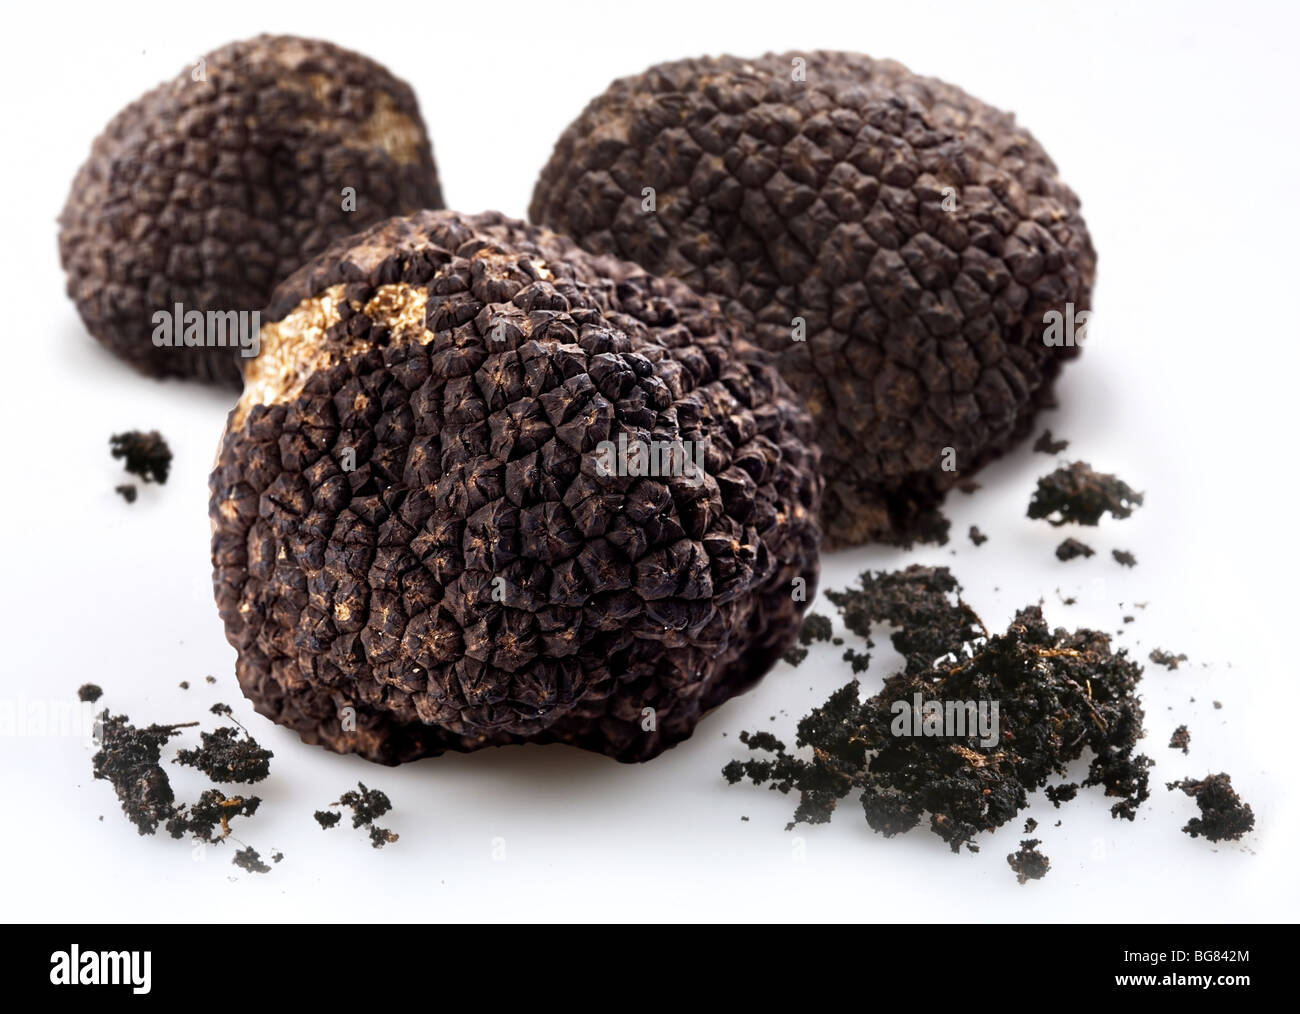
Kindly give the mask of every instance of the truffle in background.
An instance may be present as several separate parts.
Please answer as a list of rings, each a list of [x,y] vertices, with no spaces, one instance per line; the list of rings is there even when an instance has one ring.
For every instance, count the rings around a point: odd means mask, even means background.
[[[1014,118],[943,82],[914,75],[900,64],[848,52],[769,55],[750,61],[727,56],[670,62],[612,83],[562,135],[534,191],[529,217],[575,238],[587,249],[636,261],[652,273],[681,278],[699,292],[716,295],[755,342],[777,355],[782,375],[806,401],[816,423],[827,483],[823,520],[828,546],[876,540],[905,542],[946,491],[1027,434],[1063,363],[1079,352],[1072,329],[1090,305],[1096,260],[1076,195],[1062,183],[1050,158]],[[1060,345],[1046,345],[1047,317],[1059,313]]]
[[[260,355],[246,370],[246,391],[228,420],[210,485],[215,590],[241,687],[260,713],[333,750],[392,764],[427,755],[523,742],[563,742],[628,761],[647,760],[690,735],[703,712],[753,685],[793,643],[816,583],[821,483],[810,417],[761,351],[734,334],[715,300],[614,258],[592,256],[554,233],[495,215],[424,212],[386,222],[331,248],[280,286],[270,306]],[[664,469],[664,448],[676,448],[703,470]]]
[[[76,177],[60,219],[60,252],[70,294],[90,334],[143,373],[239,384],[239,351],[228,347],[155,347],[155,312],[251,312],[263,309],[277,283],[331,242],[385,218],[443,204],[430,144],[412,89],[380,65],[363,56],[323,41],[264,35],[218,48],[121,111],[100,135]]]

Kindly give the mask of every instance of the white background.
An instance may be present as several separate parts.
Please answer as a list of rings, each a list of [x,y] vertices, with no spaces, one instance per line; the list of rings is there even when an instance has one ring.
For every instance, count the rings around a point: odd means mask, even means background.
[[[75,736],[0,737],[0,910],[7,919],[726,920],[1194,920],[1294,918],[1297,719],[1294,602],[1297,185],[1295,11],[1293,4],[977,3],[499,3],[379,5],[155,4],[134,11],[30,5],[9,9],[0,81],[5,143],[0,168],[0,267],[5,303],[0,700],[13,707],[53,708],[89,679],[106,688],[105,704],[144,723],[194,720],[220,699],[276,754],[260,813],[235,832],[266,855],[281,848],[286,858],[264,877],[231,866],[232,844],[195,856],[186,842],[137,836]],[[1004,859],[1022,837],[1019,821],[983,838],[981,854],[953,856],[925,827],[894,841],[872,834],[852,797],[831,824],[785,832],[793,800],[719,777],[742,729],[770,728],[792,741],[794,721],[849,678],[834,649],[823,645],[796,671],[781,663],[756,690],[709,715],[692,739],[648,765],[630,767],[561,747],[500,749],[386,769],[310,747],[256,715],[240,695],[209,588],[206,475],[231,398],[192,384],[141,379],[91,341],[63,291],[54,221],[93,138],[119,108],[213,47],[266,30],[324,37],[376,57],[417,89],[450,206],[525,215],[533,181],[561,130],[612,78],[684,55],[835,47],[895,58],[1018,113],[1080,195],[1100,259],[1095,321],[1084,358],[1066,371],[1048,426],[1072,441],[1069,452],[1146,490],[1148,504],[1131,519],[1081,533],[1099,555],[1061,565],[1051,552],[1064,533],[1023,517],[1034,479],[1054,463],[1025,447],[983,473],[977,495],[951,497],[952,544],[913,552],[862,550],[827,556],[822,586],[842,587],[866,566],[949,563],[991,627],[1041,596],[1050,622],[1118,630],[1141,659],[1156,645],[1191,657],[1176,673],[1150,665],[1143,686],[1155,791],[1134,824],[1113,820],[1095,788],[1058,811],[1037,795],[1030,810],[1053,866],[1045,881],[1018,886]],[[1257,830],[1242,843],[1214,846],[1179,832],[1196,807],[1164,781],[1225,769],[1257,813]],[[159,427],[176,451],[172,479],[128,507],[112,491],[124,477],[106,448],[109,433]],[[347,825],[322,833],[310,815],[359,779],[390,793],[399,842],[378,853]],[[873,693],[892,660],[882,644],[863,685]],[[202,776],[172,768],[179,798],[193,798]],[[1166,747],[1173,726],[1191,726],[1190,757]],[[1140,565],[1125,571],[1109,558],[1112,547],[1133,549]],[[991,539],[976,550],[964,533],[975,522]]]

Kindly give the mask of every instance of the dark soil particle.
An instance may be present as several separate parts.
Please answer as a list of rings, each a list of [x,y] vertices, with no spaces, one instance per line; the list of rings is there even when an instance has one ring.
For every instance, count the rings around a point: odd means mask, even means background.
[[[889,623],[893,629],[890,636],[892,645],[907,661],[906,671],[911,674],[927,671],[934,660],[958,648],[984,631],[979,617],[958,597],[959,586],[948,568],[913,565],[904,570],[861,574],[859,588],[839,592],[827,591],[827,598],[840,610],[847,628],[873,646],[870,635],[873,623]]]
[[[137,487],[133,484],[128,483],[118,485],[113,489],[129,504],[133,504],[137,498]]]
[[[839,545],[905,535],[910,522],[981,465],[1032,432],[1036,411],[1052,403],[1052,380],[1082,344],[1061,345],[1043,328],[1051,313],[1090,306],[1095,257],[1075,199],[1022,123],[939,81],[915,78],[899,64],[850,53],[804,52],[747,57],[721,56],[663,64],[609,86],[563,134],[535,189],[529,215],[594,250],[622,255],[718,298],[744,335],[780,357],[783,376],[813,405],[827,482],[827,542]],[[639,212],[647,184],[657,196],[655,214]],[[791,321],[807,323],[807,340],[791,341]],[[956,450],[961,472],[934,465]]]
[[[1034,451],[1052,455],[1059,454],[1068,447],[1070,441],[1063,439],[1059,440],[1053,439],[1051,429],[1045,429],[1032,446]]]
[[[202,747],[179,751],[176,759],[178,763],[198,768],[218,783],[255,783],[269,776],[269,761],[275,754],[263,748],[245,732],[231,727],[222,727],[211,733],[201,733]],[[218,705],[211,709],[216,713],[229,714],[228,706]],[[227,708],[223,713],[217,708]]]
[[[1135,508],[1143,503],[1144,494],[1137,492],[1115,476],[1096,472],[1086,462],[1074,462],[1040,478],[1028,509],[1028,517],[1032,519],[1047,519],[1053,526],[1071,523],[1096,526],[1103,514],[1108,513],[1118,519],[1127,518]]]
[[[1054,786],[1050,786],[1045,789],[1045,794],[1055,807],[1059,808],[1062,803],[1073,800],[1077,795],[1079,787],[1076,783],[1065,783]]]
[[[253,847],[245,847],[235,853],[232,859],[232,863],[249,872],[268,873],[272,868],[263,862],[258,852]]]
[[[329,805],[350,807],[353,811],[352,826],[358,828],[364,825],[369,825],[375,820],[391,810],[391,803],[386,794],[379,790],[368,789],[363,783],[358,782],[358,789],[348,791],[341,795],[338,801]]]
[[[800,643],[806,646],[815,641],[827,641],[831,639],[833,629],[831,619],[818,613],[810,613],[804,618],[799,637]]]
[[[357,789],[344,792],[330,807],[349,807],[352,811],[352,827],[357,828],[366,828],[372,847],[380,848],[399,839],[399,835],[374,823],[376,819],[382,816],[391,809],[391,802],[384,792],[368,788],[359,781]],[[313,815],[323,829],[332,828],[340,822],[341,814],[327,810],[319,810]]]
[[[201,840],[210,842],[225,839],[230,833],[229,820],[236,816],[252,817],[262,801],[257,797],[226,797],[220,790],[210,789],[202,793],[198,802],[187,808],[183,805],[176,808],[173,817],[167,821],[167,830],[173,838],[183,838],[187,833]],[[215,833],[220,826],[220,835]]]
[[[968,536],[971,542],[977,547],[988,541],[988,537],[982,533],[978,526],[973,525],[969,527]]]
[[[1020,850],[1005,857],[1009,865],[1016,874],[1018,882],[1023,885],[1030,879],[1042,879],[1050,868],[1050,859],[1038,851],[1039,839],[1026,839],[1021,842]]]
[[[1131,568],[1136,566],[1137,562],[1136,556],[1130,551],[1116,549],[1112,551],[1112,556],[1115,561],[1123,566]]]
[[[782,657],[785,662],[792,666],[797,666],[805,660],[808,654],[808,649],[798,645],[794,645],[784,653]]]
[[[1187,779],[1166,784],[1169,790],[1179,789],[1195,800],[1201,815],[1190,820],[1181,830],[1194,838],[1202,835],[1212,842],[1239,839],[1254,828],[1254,816],[1251,807],[1242,800],[1232,786],[1230,776],[1225,773],[1207,775],[1203,780]]]
[[[949,542],[950,521],[939,509],[932,509],[920,515],[911,529],[898,536],[898,545],[905,549],[910,549],[915,544],[943,546]]]
[[[1031,817],[1026,820],[1024,827],[1024,833],[1031,833],[1036,830],[1038,823],[1035,819]]]
[[[1056,548],[1055,554],[1059,561],[1068,561],[1080,557],[1088,558],[1094,555],[1094,549],[1074,538],[1067,538]]]
[[[124,469],[130,474],[140,477],[143,481],[164,484],[167,480],[173,455],[165,440],[157,430],[148,432],[130,431],[110,436],[111,455],[115,458],[124,459]],[[127,496],[129,503],[134,496]]]
[[[1151,662],[1164,666],[1171,671],[1179,668],[1180,663],[1188,660],[1188,657],[1184,654],[1175,655],[1170,652],[1158,648],[1152,650],[1148,656]]]
[[[368,830],[370,840],[373,848],[382,848],[384,845],[398,841],[399,835],[387,829],[371,824]]]
[[[106,709],[99,717],[99,749],[92,759],[94,778],[110,781],[126,815],[141,835],[154,834],[159,824],[171,818],[174,813],[174,794],[167,775],[159,763],[163,746],[181,729],[198,723],[187,723],[169,726],[153,725],[136,729],[126,715],[110,716]]]
[[[1173,749],[1181,749],[1184,754],[1189,754],[1190,734],[1186,725],[1180,725],[1173,732],[1169,745]]]
[[[1113,798],[1112,816],[1131,819],[1148,794],[1148,757],[1133,754],[1142,730],[1143,713],[1136,694],[1142,667],[1111,648],[1108,636],[1098,631],[1049,629],[1037,605],[1021,609],[1004,634],[992,635],[961,597],[957,582],[946,569],[913,566],[900,572],[863,573],[858,589],[828,593],[850,630],[865,638],[874,622],[890,622],[892,643],[906,661],[905,670],[885,679],[881,693],[862,701],[854,679],[798,723],[795,746],[812,748],[811,760],[794,755],[769,732],[741,735],[744,745],[773,756],[732,761],[722,771],[729,783],[749,780],[800,797],[790,826],[828,821],[840,799],[857,790],[869,826],[887,836],[909,831],[928,813],[931,829],[957,851],[981,833],[1003,825],[1028,805],[1027,793],[1044,786],[1087,750],[1093,756],[1084,784],[1100,786]],[[974,730],[951,736],[901,734],[896,702],[910,706],[917,696],[928,702],[999,702],[999,736],[991,746]]]
[[[99,700],[103,693],[102,687],[92,683],[85,683],[78,690],[78,697],[80,701],[88,703],[93,703]]]

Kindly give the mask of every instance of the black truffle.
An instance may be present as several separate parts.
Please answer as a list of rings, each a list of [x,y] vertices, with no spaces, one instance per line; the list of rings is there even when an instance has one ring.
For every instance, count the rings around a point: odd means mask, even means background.
[[[1045,429],[1036,440],[1033,446],[1034,451],[1051,455],[1055,455],[1066,449],[1070,442],[1065,439],[1054,439],[1050,429]]]
[[[374,61],[329,43],[292,37],[265,35],[223,46],[122,110],[93,144],[89,158],[76,177],[60,220],[60,250],[69,292],[90,334],[141,371],[152,376],[188,376],[234,384],[239,381],[239,352],[231,347],[156,347],[156,312],[216,314],[261,311],[277,282],[333,241],[389,216],[443,205],[428,137],[412,89]]]
[[[261,802],[259,797],[227,797],[218,789],[209,789],[202,793],[198,802],[188,807],[182,805],[176,807],[166,826],[173,838],[181,838],[189,834],[202,841],[212,842],[223,840],[230,835],[229,820],[236,816],[254,816]],[[220,835],[216,833],[220,826]]]
[[[817,425],[827,478],[824,524],[829,544],[908,540],[910,527],[952,487],[1028,432],[1063,362],[1076,355],[1094,280],[1095,257],[1077,197],[1060,181],[1055,164],[1014,118],[943,82],[913,75],[899,64],[850,53],[817,52],[742,59],[727,56],[666,63],[613,83],[562,135],[535,188],[530,218],[571,235],[589,249],[630,259],[720,298],[754,341],[778,355],[782,374],[807,401]]]
[[[250,361],[245,392],[229,419],[210,484],[216,595],[242,688],[258,711],[315,743],[389,764],[443,752],[523,742],[564,742],[628,761],[646,760],[688,736],[704,711],[751,686],[794,642],[816,582],[821,484],[810,418],[759,349],[737,336],[715,301],[616,259],[591,256],[558,235],[492,214],[425,213],[389,221],[330,249],[283,284],[272,299],[260,357]]]

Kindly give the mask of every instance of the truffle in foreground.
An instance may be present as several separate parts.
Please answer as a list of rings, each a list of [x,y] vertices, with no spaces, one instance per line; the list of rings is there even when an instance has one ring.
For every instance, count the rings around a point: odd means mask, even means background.
[[[748,59],[724,56],[664,63],[613,83],[563,132],[534,190],[529,217],[573,237],[590,250],[626,258],[717,297],[756,342],[776,355],[782,374],[807,403],[816,423],[828,481],[824,515],[828,546],[875,540],[909,542],[912,529],[947,490],[1029,433],[1062,365],[1078,354],[1084,313],[1090,306],[1096,259],[1076,195],[1062,182],[1050,157],[1015,119],[947,83],[915,75],[896,62],[843,52],[791,53]]]
[[[820,484],[810,418],[761,352],[738,336],[715,302],[624,262],[593,256],[555,234],[498,216],[429,212],[389,221],[330,249],[283,284],[271,303],[259,358],[250,362],[245,393],[229,418],[210,485],[216,595],[242,689],[260,712],[315,743],[389,764],[443,752],[526,742],[563,742],[632,762],[649,759],[689,735],[703,712],[753,685],[793,643],[816,582]]]
[[[413,92],[378,63],[330,43],[294,37],[264,35],[218,48],[124,109],[105,127],[75,179],[60,219],[59,247],[69,292],[90,334],[132,365],[150,376],[184,376],[236,385],[241,374],[230,315],[261,311],[279,281],[331,242],[389,216],[443,205],[431,149]],[[215,341],[218,321],[226,347],[187,347],[187,338]],[[161,319],[170,323],[169,346],[159,347]],[[204,325],[193,333],[191,314],[198,314]]]

